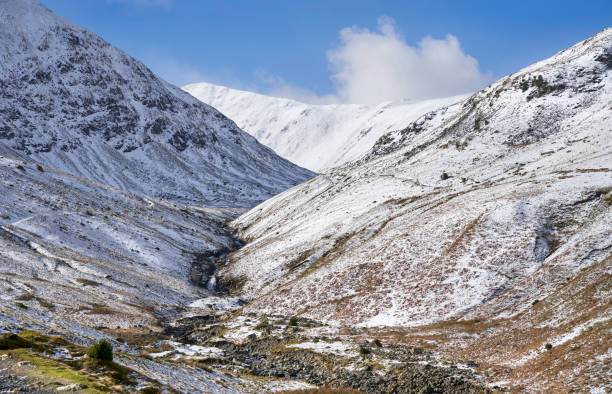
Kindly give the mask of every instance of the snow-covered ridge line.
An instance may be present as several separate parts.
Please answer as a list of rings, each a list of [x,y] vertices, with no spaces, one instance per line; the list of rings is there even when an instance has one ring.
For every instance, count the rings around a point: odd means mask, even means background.
[[[182,88],[203,102],[213,106],[235,121],[239,126],[280,155],[306,168],[320,172],[349,161],[358,159],[371,148],[381,135],[393,130],[401,129],[423,114],[433,110],[465,99],[467,95],[413,102],[395,103],[389,102],[374,106],[342,104],[319,105],[302,103],[294,100],[274,97],[238,90],[203,82],[187,85]]]
[[[539,61],[503,78],[470,96],[467,100],[425,114],[403,129],[394,130],[381,136],[369,153],[367,157],[388,153],[396,148],[398,144],[404,143],[409,137],[425,128],[430,129],[438,128],[444,133],[451,130],[466,117],[470,116],[476,104],[484,97],[491,99],[492,94],[495,98],[511,84],[514,88],[520,87],[523,92],[529,92],[526,96],[527,101],[566,89],[568,80],[576,93],[581,90],[580,84],[589,83],[597,84],[602,81],[595,75],[589,80],[588,75],[594,73],[588,69],[598,64],[606,68],[612,67],[612,51],[610,47],[612,40],[612,28],[606,28],[594,36],[578,43],[571,47],[560,51],[549,58]],[[489,122],[481,116],[474,118],[474,126],[480,129],[480,120]],[[566,63],[574,62],[574,66],[568,69],[564,67]],[[536,74],[548,69],[549,73]],[[458,110],[462,113],[457,116]],[[571,77],[576,77],[574,82]]]

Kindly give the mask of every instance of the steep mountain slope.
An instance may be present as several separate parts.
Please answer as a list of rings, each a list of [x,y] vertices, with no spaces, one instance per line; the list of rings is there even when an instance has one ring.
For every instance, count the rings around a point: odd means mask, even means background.
[[[368,151],[381,135],[394,130],[401,129],[425,113],[461,100],[468,96],[460,96],[410,103],[385,103],[375,106],[368,106],[347,104],[325,105],[311,105],[292,100],[267,96],[206,83],[194,83],[182,88],[202,101],[218,109],[236,122],[243,129],[280,155],[306,168],[316,171],[327,169],[359,158]]]
[[[6,323],[11,321],[17,326],[42,327],[56,331],[69,330],[74,335],[90,331],[94,326],[125,327],[141,324],[160,327],[157,319],[209,293],[207,289],[189,281],[192,265],[197,259],[197,254],[234,247],[231,235],[222,229],[222,222],[236,215],[236,210],[190,208],[125,192],[32,163],[4,156],[0,156],[0,263],[0,296],[3,300],[0,306],[0,318],[4,330],[8,329]]]
[[[266,392],[288,388],[311,387],[303,383],[270,379],[265,381],[247,376],[233,376],[208,368],[197,368],[190,359],[195,356],[204,357],[208,348],[169,341],[174,319],[215,322],[218,316],[233,312],[241,303],[240,299],[214,297],[205,286],[210,263],[209,255],[236,248],[235,239],[223,227],[224,222],[235,217],[242,209],[205,208],[184,206],[119,190],[27,161],[0,155],[0,291],[0,388],[40,392],[70,391],[87,392],[137,392],[141,387],[152,386],[165,391],[219,393]],[[120,380],[121,386],[98,366],[94,369],[78,368],[79,363],[88,363],[68,343],[88,345],[102,337],[114,346],[115,362],[131,369],[130,378]],[[4,333],[20,333],[25,329],[62,336],[53,343],[45,343],[43,348],[7,350]],[[166,360],[146,356],[153,346],[170,347],[171,343],[184,353],[185,362],[176,359]],[[24,337],[45,336],[36,332],[26,331]],[[6,387],[6,381],[16,382],[14,386]]]
[[[230,120],[214,109],[158,78],[141,63],[115,48],[90,32],[57,16],[33,0],[0,0],[0,142],[17,154],[25,155],[45,165],[128,191],[179,201],[218,206],[251,206],[310,177],[311,173],[286,161],[242,131]]]
[[[568,387],[574,383],[610,389],[609,367],[612,319],[612,41],[612,28],[551,57],[502,79],[460,103],[431,112],[404,129],[382,136],[365,159],[329,171],[256,207],[232,223],[248,244],[231,256],[231,262],[221,270],[222,279],[237,291],[254,298],[244,312],[293,315],[322,320],[335,325],[425,327],[389,335],[401,341],[413,340],[457,357],[475,357],[486,374],[540,391]],[[553,346],[552,354],[543,347],[547,341]]]

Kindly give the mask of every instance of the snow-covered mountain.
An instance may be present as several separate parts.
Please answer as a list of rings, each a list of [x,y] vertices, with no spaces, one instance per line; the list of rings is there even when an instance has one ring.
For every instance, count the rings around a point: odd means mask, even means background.
[[[310,177],[311,173],[279,157],[270,149],[262,145],[216,110],[157,77],[141,63],[112,46],[92,33],[61,18],[33,0],[0,0],[0,144],[4,153],[29,158],[45,165],[131,192],[212,206],[251,206]]]
[[[471,357],[498,369],[499,380],[509,379],[543,391],[577,381],[594,381],[605,369],[596,367],[609,356],[609,347],[597,342],[609,336],[612,313],[612,283],[610,279],[612,261],[612,28],[490,85],[461,102],[426,114],[405,128],[382,136],[365,158],[324,173],[259,205],[232,223],[248,244],[232,255],[231,262],[220,271],[225,283],[255,299],[244,312],[293,315],[321,320],[340,326],[385,327],[426,327],[422,330],[390,331],[388,337],[432,347],[456,357]],[[564,364],[552,360],[557,354]]]
[[[207,368],[196,368],[187,363],[139,356],[144,347],[150,348],[168,337],[165,332],[175,319],[210,314],[207,321],[216,322],[215,314],[233,313],[242,302],[238,298],[216,298],[201,284],[210,253],[236,248],[235,240],[222,225],[244,209],[190,207],[129,193],[27,161],[0,155],[0,309],[0,353],[5,354],[4,332],[19,333],[25,329],[59,335],[73,343],[84,344],[103,338],[113,344],[117,363],[130,368],[136,382],[123,381],[120,386],[97,367],[95,373],[111,392],[136,392],[145,382],[163,391],[217,393],[268,392],[284,388],[300,387],[300,383],[270,380],[259,382],[253,379],[230,376]],[[82,379],[90,373],[83,369],[65,378],[28,364],[28,377],[42,376],[42,384],[58,391],[83,391],[88,388],[97,392],[103,385],[92,379]],[[62,362],[75,362],[65,346],[60,346],[51,354],[25,353],[61,369]],[[21,360],[18,355],[0,358],[0,388],[6,389],[6,376],[22,374],[10,368],[11,360]],[[210,348],[183,346],[186,358]],[[17,388],[32,389],[26,377],[21,377]],[[81,386],[68,390],[75,376]],[[165,346],[182,346],[175,341],[165,341]]]
[[[314,171],[321,171],[359,158],[368,151],[382,135],[394,130],[402,129],[422,115],[433,110],[460,101],[468,96],[460,96],[416,102],[398,103],[385,103],[375,106],[369,106],[349,104],[317,105],[307,104],[288,99],[267,96],[245,91],[236,90],[207,83],[194,83],[182,88],[203,102],[216,108],[232,119],[244,130],[283,157],[299,165]]]
[[[153,75],[145,66],[85,30],[58,17],[33,0],[0,0],[0,353],[0,389],[7,375],[21,389],[210,392],[267,392],[323,386],[350,387],[368,392],[483,392],[485,384],[527,392],[610,391],[610,350],[612,319],[612,28],[467,97],[378,107],[314,106],[206,85],[198,85],[226,113],[233,109],[244,126],[283,154],[316,169],[344,163],[245,212],[245,208],[312,176],[254,140],[218,111]],[[119,382],[100,365],[82,358],[84,346],[103,337],[112,343],[125,381]],[[63,336],[38,347],[8,341],[25,328]]]
[[[94,326],[123,327],[140,324],[156,325],[156,317],[167,313],[176,306],[183,305],[208,294],[207,290],[189,282],[191,265],[200,253],[231,248],[234,241],[230,234],[223,230],[222,223],[235,215],[236,210],[193,208],[129,193],[30,162],[0,155],[0,285],[0,319],[4,331],[8,321],[18,326],[42,327],[59,332],[66,331],[86,336]],[[17,306],[15,299],[26,305],[27,309]],[[54,321],[48,320],[51,313]]]

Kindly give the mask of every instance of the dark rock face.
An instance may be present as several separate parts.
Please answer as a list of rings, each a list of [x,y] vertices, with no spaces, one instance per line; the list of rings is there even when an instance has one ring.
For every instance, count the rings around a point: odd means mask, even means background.
[[[0,42],[5,43],[0,49],[0,142],[19,155],[27,155],[49,166],[132,192],[147,194],[179,201],[221,206],[251,206],[312,176],[310,172],[291,164],[260,144],[216,110],[155,76],[147,67],[88,31],[60,18],[33,0],[0,0]],[[40,25],[33,26],[28,20],[36,20]]]
[[[226,254],[226,251],[213,251],[209,252],[197,254],[195,259],[192,264],[190,270],[190,282],[196,286],[205,287],[212,291],[216,290],[216,286],[213,280],[211,285],[211,279],[214,278],[214,274],[217,268],[217,260]]]
[[[49,26],[34,38],[20,32],[14,32],[24,47],[21,53],[8,53],[9,58],[14,59],[14,66],[3,71],[0,111],[5,115],[5,128],[19,135],[23,141],[21,145],[12,144],[12,148],[29,154],[48,151],[58,146],[68,137],[60,128],[72,129],[82,137],[99,136],[120,150],[126,137],[141,135],[148,125],[154,135],[165,134],[172,137],[173,145],[183,151],[190,143],[200,148],[213,139],[207,129],[205,116],[215,111],[192,100],[190,104],[166,86],[143,64],[116,50],[103,40],[87,31],[71,25]],[[174,115],[179,115],[184,111],[191,111],[191,115],[179,123],[168,119]],[[42,137],[50,140],[43,150],[39,141]],[[166,114],[146,123],[142,121],[157,114]],[[75,150],[76,146],[64,145],[66,151]],[[8,134],[1,134],[0,138],[7,139]]]
[[[612,49],[609,49],[597,57],[596,58],[597,61],[602,63],[607,69],[612,69]]]
[[[166,327],[164,330],[164,334],[180,340],[185,343],[195,344],[196,342],[189,339],[187,335],[197,328],[204,325],[208,325],[216,322],[217,318],[213,315],[206,315],[204,316],[195,316],[187,318],[179,319],[176,323],[176,325]]]

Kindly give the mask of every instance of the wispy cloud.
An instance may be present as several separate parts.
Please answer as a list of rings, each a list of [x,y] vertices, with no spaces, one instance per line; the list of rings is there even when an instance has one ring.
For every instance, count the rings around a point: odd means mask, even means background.
[[[340,33],[341,44],[326,53],[333,73],[332,78],[337,88],[337,95],[344,102],[369,104],[406,99],[422,99],[449,96],[477,90],[491,81],[492,76],[481,72],[476,59],[464,53],[457,38],[449,34],[443,39],[437,39],[427,36],[420,41],[417,46],[410,46],[397,31],[394,20],[386,16],[378,19],[378,28],[375,32],[357,27],[345,28]]]
[[[195,81],[211,81],[210,77],[201,71],[198,67],[185,63],[170,55],[154,50],[149,50],[138,56],[156,75],[169,82],[178,86],[182,86]]]
[[[492,81],[492,74],[480,72],[477,60],[464,52],[457,38],[449,33],[444,39],[436,39],[428,35],[415,46],[409,45],[397,30],[394,19],[380,16],[376,32],[354,26],[340,30],[340,44],[326,53],[332,75],[330,77],[335,85],[335,93],[319,95],[308,89],[289,83],[282,78],[259,71],[255,73],[260,92],[274,96],[290,98],[300,101],[317,104],[338,103],[376,104],[388,101],[415,100],[451,96],[474,91]]]
[[[319,95],[310,90],[287,82],[281,77],[269,74],[259,69],[255,74],[257,82],[261,86],[258,90],[267,95],[278,97],[288,98],[307,103],[316,104],[323,104],[336,103],[340,102],[339,98],[333,94]]]
[[[106,0],[106,4],[112,4],[119,3],[132,5],[139,6],[155,6],[170,7],[172,0]]]

